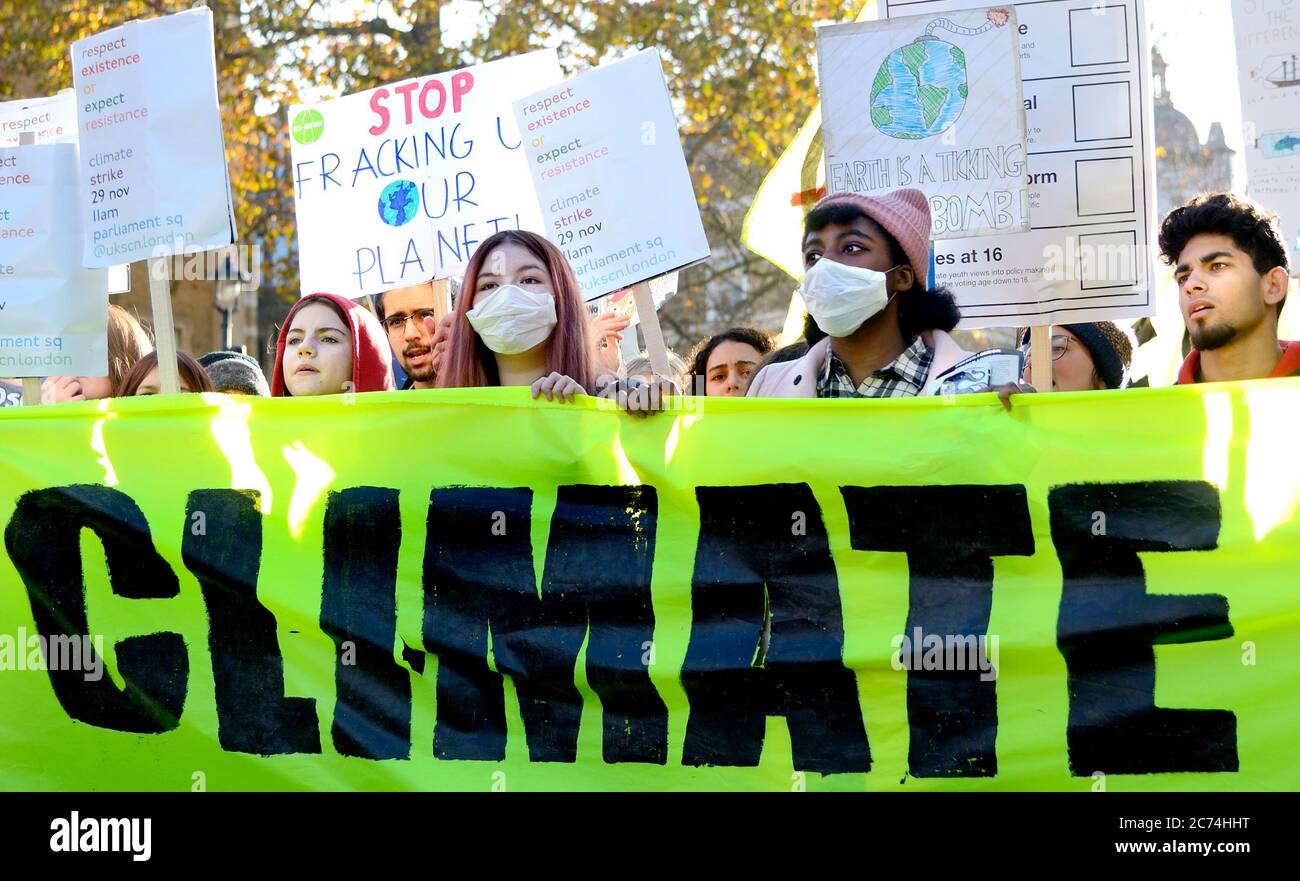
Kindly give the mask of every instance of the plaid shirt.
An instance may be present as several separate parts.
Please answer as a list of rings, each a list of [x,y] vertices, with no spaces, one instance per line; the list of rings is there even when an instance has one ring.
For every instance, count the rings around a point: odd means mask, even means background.
[[[865,397],[876,398],[917,396],[926,383],[934,355],[927,347],[920,335],[891,363],[871,373],[855,388],[847,368],[831,349],[828,353],[827,364],[817,385],[817,397],[822,398]]]

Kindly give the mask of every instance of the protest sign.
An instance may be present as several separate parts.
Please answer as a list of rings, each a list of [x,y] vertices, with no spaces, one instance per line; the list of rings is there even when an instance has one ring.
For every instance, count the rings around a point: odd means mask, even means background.
[[[641,323],[633,288],[626,288],[587,302],[588,315],[591,320],[603,314],[609,314],[628,319],[632,324],[624,332],[618,344],[624,362],[636,357],[645,349],[638,335],[637,329]],[[676,294],[680,275],[674,272],[650,280],[647,284],[656,314],[665,301]]]
[[[930,198],[932,239],[1028,230],[1025,118],[1020,86],[1019,41],[1015,11],[1007,6],[936,15],[925,14],[881,21],[825,26],[816,30],[827,187],[830,191],[879,194],[903,187],[917,187]]]
[[[1281,232],[1291,263],[1291,275],[1300,275],[1300,7],[1292,3],[1268,3],[1257,0],[1234,0],[1232,10],[1245,140],[1245,156],[1250,196],[1279,215]]]
[[[7,381],[0,380],[0,407],[16,406],[22,406],[23,402],[23,391],[22,386],[16,383]]]
[[[99,267],[188,251],[204,251],[234,242],[233,213],[217,94],[211,10],[198,8],[160,18],[134,21],[73,43],[71,53],[77,108],[82,182],[81,210],[85,239],[83,260],[86,266]]]
[[[747,248],[780,268],[796,280],[802,278],[803,268],[801,241],[803,217],[825,193],[823,135],[821,125],[821,104],[816,103],[793,140],[761,183],[743,222],[741,239]],[[878,12],[876,0],[865,0],[856,18],[860,21],[876,20]],[[802,304],[792,300],[790,310],[799,309],[802,317]]]
[[[302,293],[330,291],[354,298],[461,273],[478,243],[501,229],[541,230],[541,221],[511,108],[513,99],[562,78],[555,50],[542,50],[469,68],[411,79],[308,106],[293,106],[289,118]]]
[[[78,143],[78,132],[75,94],[72,89],[66,89],[53,96],[0,103],[0,147],[19,145],[21,134],[31,133],[34,143]],[[108,292],[112,294],[128,292],[130,288],[128,263],[109,266]],[[78,254],[82,250],[79,238],[76,244]]]
[[[77,116],[75,94],[72,89],[66,89],[53,96],[4,102],[0,102],[0,147],[19,145],[22,133],[31,133],[35,143],[78,143]],[[109,266],[108,291],[111,295],[130,291],[129,264]],[[81,249],[81,240],[77,239],[76,245],[78,254]]]
[[[708,258],[710,252],[683,152],[658,49],[649,49],[599,67],[515,101],[514,107],[549,239],[566,253],[586,299],[593,299]]]
[[[6,467],[0,471],[0,715],[0,752],[0,786],[12,790],[486,789],[1015,790],[1243,790],[1300,788],[1294,747],[1300,628],[1293,585],[1300,562],[1300,484],[1289,426],[1300,403],[1300,379],[1020,397],[1009,415],[993,396],[871,401],[692,398],[692,411],[637,419],[585,398],[569,405],[532,400],[527,388],[467,389],[294,399],[164,397],[0,410]],[[401,455],[427,428],[437,410],[438,456]],[[862,437],[907,456],[863,456]],[[767,608],[771,637],[757,658]]]
[[[53,375],[103,376],[107,374],[107,270],[82,268],[77,256],[81,247],[81,219],[75,208],[78,197],[77,146],[73,143],[52,143],[0,149],[0,377],[41,377]]]
[[[0,102],[0,147],[18,146],[20,142],[20,135],[25,132],[32,133],[36,144],[49,143],[77,143],[76,104],[73,91],[69,89],[48,97]]]
[[[962,308],[962,328],[1133,318],[1153,313],[1154,285],[1149,244],[1154,238],[1154,150],[1150,58],[1143,0],[1083,4],[1070,0],[1012,3],[1016,15],[1027,129],[1030,231],[1008,235],[941,240],[934,244],[935,283],[951,288]],[[965,0],[882,0],[885,15],[944,15],[976,5]]]

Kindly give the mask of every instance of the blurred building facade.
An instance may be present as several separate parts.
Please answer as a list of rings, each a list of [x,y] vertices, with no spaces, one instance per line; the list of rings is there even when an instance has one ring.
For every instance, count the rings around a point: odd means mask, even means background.
[[[1233,151],[1226,145],[1222,125],[1218,122],[1212,123],[1205,143],[1201,141],[1191,120],[1176,108],[1167,85],[1166,75],[1167,65],[1157,47],[1152,47],[1152,58],[1155,138],[1156,142],[1155,159],[1158,220],[1200,192],[1231,189]]]
[[[227,317],[217,304],[217,287],[221,282],[210,280],[180,279],[171,282],[173,317],[176,330],[176,347],[196,357],[226,347],[223,334]],[[257,355],[261,334],[258,321],[259,291],[251,286],[241,285],[236,298],[237,304],[230,316],[230,342],[234,348],[244,347],[249,354]],[[130,291],[112,295],[109,300],[135,315],[152,332],[148,263],[141,261],[130,265]]]

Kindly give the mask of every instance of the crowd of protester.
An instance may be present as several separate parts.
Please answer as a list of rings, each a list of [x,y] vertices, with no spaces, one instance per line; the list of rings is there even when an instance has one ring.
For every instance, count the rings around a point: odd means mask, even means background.
[[[405,389],[529,386],[533,397],[569,403],[589,393],[617,401],[620,408],[640,414],[666,408],[673,395],[829,398],[883,398],[995,390],[1008,407],[1012,396],[1036,391],[1027,329],[1018,335],[1023,375],[1012,383],[993,386],[982,377],[979,354],[963,350],[951,334],[962,316],[951,291],[928,285],[931,221],[927,198],[914,188],[877,196],[843,193],[826,196],[806,215],[801,243],[805,269],[801,290],[807,310],[802,339],[778,349],[770,335],[748,326],[726,329],[696,344],[686,359],[668,352],[668,376],[656,374],[646,353],[623,362],[618,345],[630,320],[609,313],[590,319],[572,268],[562,252],[539,234],[509,230],[488,237],[469,259],[453,308],[440,307],[433,282],[389,290],[365,304],[330,293],[313,293],[295,302],[280,326],[270,382],[254,357],[222,350],[196,358],[177,353],[181,391],[293,397],[395,390],[393,362],[406,374]],[[1162,258],[1172,267],[1191,348],[1177,376],[1179,384],[1300,375],[1300,343],[1278,340],[1278,324],[1289,282],[1288,254],[1274,216],[1249,200],[1219,192],[1198,196],[1164,217],[1157,240]],[[158,356],[141,322],[117,305],[109,305],[107,377],[50,377],[42,384],[42,404],[160,393]],[[1110,321],[1056,325],[1050,329],[1051,387],[1054,391],[1120,390],[1128,385],[1134,345],[1128,334]]]

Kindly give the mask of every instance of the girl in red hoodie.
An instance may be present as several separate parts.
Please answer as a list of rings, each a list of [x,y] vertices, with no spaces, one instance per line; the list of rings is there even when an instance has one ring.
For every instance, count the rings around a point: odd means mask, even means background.
[[[391,390],[395,388],[386,336],[376,317],[354,301],[334,294],[314,293],[299,300],[289,311],[278,338],[272,385],[272,396],[313,396],[343,393]]]

